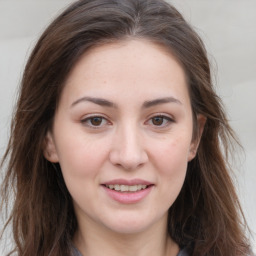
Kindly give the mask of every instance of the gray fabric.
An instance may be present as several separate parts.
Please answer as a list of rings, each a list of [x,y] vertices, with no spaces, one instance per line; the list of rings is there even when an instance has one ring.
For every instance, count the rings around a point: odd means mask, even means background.
[[[72,256],[82,256],[82,254],[74,247],[73,246],[72,252]],[[180,251],[177,256],[189,256],[189,255],[186,249],[184,249]]]
[[[186,248],[185,248],[181,250],[177,256],[189,256],[188,252]]]
[[[77,250],[74,246],[72,249],[72,253],[71,256],[82,256],[80,252],[78,250],[78,248]]]

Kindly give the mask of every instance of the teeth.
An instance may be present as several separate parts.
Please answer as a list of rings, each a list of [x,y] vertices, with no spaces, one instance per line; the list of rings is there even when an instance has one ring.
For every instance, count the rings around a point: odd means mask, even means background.
[[[134,186],[129,186],[129,190],[130,192],[134,192],[138,190],[138,186],[136,185],[132,185]]]
[[[106,185],[107,188],[108,186],[108,188],[116,191],[127,192],[134,192],[139,191],[143,189],[146,189],[147,187],[147,185],[131,185],[133,186],[126,185],[113,184],[109,185]]]
[[[123,192],[128,191],[128,186],[126,185],[120,185],[120,189],[122,193]]]

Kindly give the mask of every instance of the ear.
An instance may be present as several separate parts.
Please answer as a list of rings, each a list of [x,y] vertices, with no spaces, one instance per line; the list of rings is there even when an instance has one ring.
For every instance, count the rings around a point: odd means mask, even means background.
[[[190,161],[196,156],[198,147],[200,143],[201,138],[204,128],[207,118],[204,116],[200,114],[198,114],[197,117],[197,127],[196,136],[191,143],[190,148],[189,154],[188,157],[188,161]]]
[[[44,157],[49,161],[53,163],[55,163],[59,162],[58,154],[57,153],[55,144],[52,133],[49,131],[48,131],[46,136],[45,139],[43,151]]]

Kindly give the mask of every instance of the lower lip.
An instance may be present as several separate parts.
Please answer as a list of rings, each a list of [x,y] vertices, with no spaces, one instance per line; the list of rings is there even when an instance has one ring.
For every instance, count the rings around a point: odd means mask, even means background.
[[[121,192],[110,189],[103,185],[102,186],[108,195],[109,196],[116,201],[123,204],[131,204],[136,203],[144,199],[150,192],[153,186],[150,186],[145,189],[135,192]]]

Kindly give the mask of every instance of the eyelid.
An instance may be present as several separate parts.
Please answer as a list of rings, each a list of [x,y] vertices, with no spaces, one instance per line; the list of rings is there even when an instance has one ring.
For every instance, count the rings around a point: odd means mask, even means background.
[[[171,115],[163,113],[155,113],[149,117],[146,122],[147,124],[150,121],[155,117],[161,117],[168,121],[168,123],[164,125],[159,125],[159,126],[151,124],[153,125],[151,126],[155,126],[154,127],[159,129],[168,127],[170,125],[173,123],[175,123],[175,121],[174,117],[171,116]]]
[[[94,113],[96,114],[91,114],[87,115],[80,120],[82,121],[80,121],[83,125],[92,129],[101,129],[105,127],[107,125],[111,124],[111,123],[108,118],[101,114],[100,114]],[[102,125],[97,126],[90,124],[86,123],[91,119],[96,117],[101,118],[103,119],[101,120],[105,120],[106,123]]]
[[[93,114],[89,114],[82,118],[80,121],[83,125],[89,128],[94,129],[101,129],[109,125],[113,125],[112,124],[109,120],[109,118],[102,114],[95,113]],[[160,113],[155,113],[148,117],[145,123],[148,124],[152,119],[156,117],[160,117],[166,120],[167,122],[167,124],[162,125],[158,125],[150,124],[148,125],[152,125],[155,128],[159,129],[168,127],[170,124],[175,122],[175,120],[170,114]],[[87,123],[90,119],[95,118],[93,117],[98,117],[102,119],[105,123],[98,126]]]

